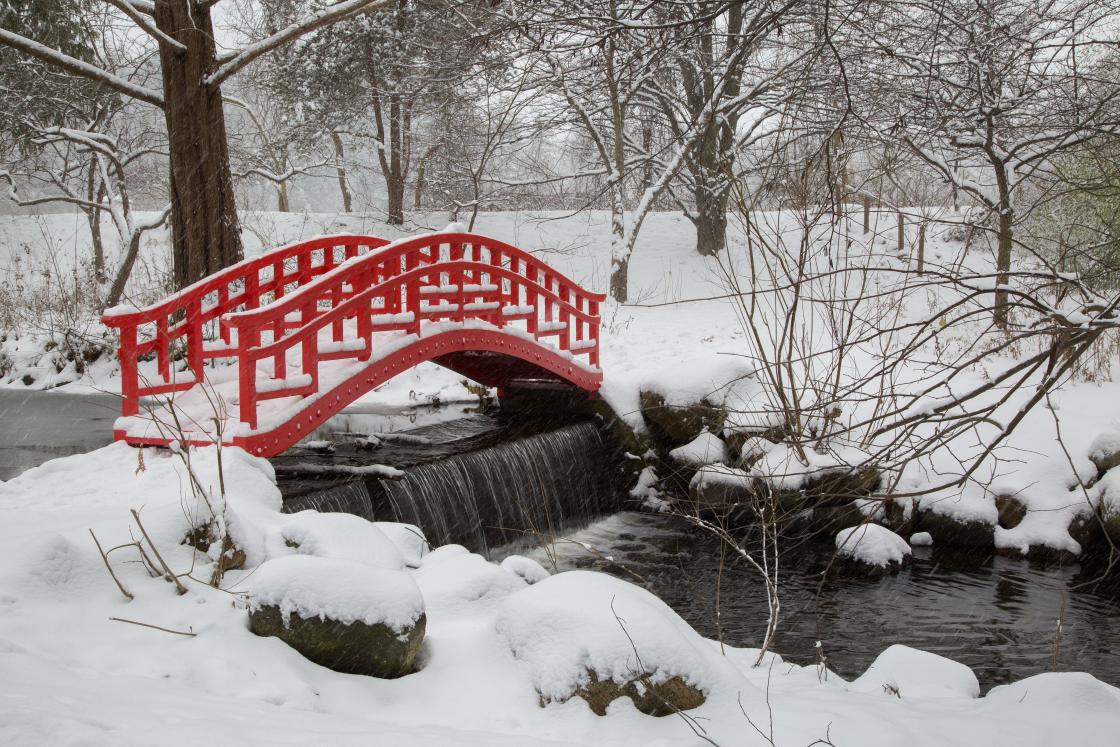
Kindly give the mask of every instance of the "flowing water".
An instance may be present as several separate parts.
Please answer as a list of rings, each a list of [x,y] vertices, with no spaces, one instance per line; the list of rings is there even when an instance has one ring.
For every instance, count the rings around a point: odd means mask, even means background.
[[[525,538],[551,537],[573,525],[614,511],[619,501],[611,480],[611,455],[594,423],[582,422],[542,429],[534,424],[513,424],[481,416],[411,430],[401,441],[391,440],[367,451],[339,442],[332,452],[301,449],[275,460],[285,497],[285,510],[343,510],[381,520],[396,520],[421,526],[432,545],[457,543],[487,554],[492,547]],[[376,470],[372,464],[403,470],[403,478],[386,477],[384,469]]]

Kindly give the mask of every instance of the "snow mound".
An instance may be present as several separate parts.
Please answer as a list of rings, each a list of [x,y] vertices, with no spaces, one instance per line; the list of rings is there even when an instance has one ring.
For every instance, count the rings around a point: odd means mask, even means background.
[[[502,560],[500,564],[501,568],[510,572],[521,578],[527,583],[531,585],[549,578],[551,574],[535,560],[519,555],[511,555]]]
[[[728,456],[724,442],[705,429],[692,441],[669,452],[670,458],[679,463],[695,467],[699,467],[725,461]]]
[[[933,540],[932,535],[928,532],[917,532],[912,534],[909,540],[909,544],[914,547],[921,546],[933,546]]]
[[[430,552],[430,546],[422,530],[415,525],[403,523],[389,522],[374,522],[374,526],[382,532],[395,545],[402,555],[406,564],[411,567],[417,567],[425,555]]]
[[[398,547],[378,526],[356,515],[345,513],[321,513],[311,509],[296,514],[281,528],[280,534],[287,546],[294,547],[296,553],[326,558],[350,561],[388,570],[402,570],[407,562]]]
[[[965,665],[938,655],[900,645],[892,645],[880,654],[864,673],[850,685],[850,689],[857,692],[881,692],[903,698],[979,698],[980,688],[977,678],[970,668]]]
[[[1111,430],[1100,434],[1092,441],[1089,447],[1089,457],[1095,463],[1103,462],[1119,452],[1120,454],[1120,430]]]
[[[892,563],[902,563],[905,558],[911,554],[911,549],[904,539],[888,529],[878,524],[867,523],[839,531],[835,540],[838,555],[875,566],[885,567]]]
[[[706,488],[719,486],[737,488],[745,488],[751,486],[752,478],[747,471],[720,464],[706,465],[696,472],[690,482],[690,488],[702,490]]]
[[[755,366],[744,357],[731,355],[697,356],[687,360],[676,360],[660,369],[646,375],[639,388],[645,391],[657,392],[663,396],[667,405],[674,407],[688,407],[704,400],[716,406],[721,406],[731,410],[754,411],[755,407],[753,403],[755,395],[761,392],[761,387],[753,377]]]
[[[399,571],[380,569],[347,560],[300,555],[271,559],[260,566],[248,579],[249,609],[256,610],[263,606],[279,607],[285,623],[293,612],[304,618],[329,619],[348,624],[359,621],[368,625],[385,624],[400,632],[414,624],[426,609],[419,589],[409,574]]]
[[[715,685],[721,669],[732,665],[720,661],[717,653],[686,623],[662,601],[645,590],[614,577],[586,571],[569,571],[550,577],[508,598],[501,606],[494,625],[515,658],[528,669],[535,689],[546,701],[562,701],[571,697],[580,686],[588,684],[592,671],[600,681],[610,679],[621,685],[646,672],[655,683],[677,676],[707,693]]]
[[[460,546],[453,545],[440,548],[425,557],[414,577],[430,609],[438,608],[445,614],[454,614],[458,611],[464,611],[469,606],[496,604],[511,594],[524,588],[527,584],[523,578],[510,570],[488,561],[480,555],[470,553]]]
[[[756,460],[764,456],[775,447],[776,444],[760,436],[752,436],[745,439],[740,450],[740,459],[744,461],[749,461]]]

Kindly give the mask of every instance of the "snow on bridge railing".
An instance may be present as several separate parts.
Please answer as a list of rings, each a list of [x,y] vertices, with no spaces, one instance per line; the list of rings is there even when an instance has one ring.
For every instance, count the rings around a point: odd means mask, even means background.
[[[187,390],[203,379],[203,365],[206,359],[231,355],[235,348],[223,316],[238,309],[253,309],[277,300],[345,262],[388,244],[387,240],[371,236],[340,235],[321,237],[285,246],[242,261],[200,280],[162,301],[143,308],[120,305],[105,311],[101,319],[105,325],[119,329],[122,384],[122,414],[137,415],[141,396]],[[141,381],[137,370],[140,357],[153,354],[157,361],[157,376],[150,380]],[[172,374],[171,360],[177,348],[186,356],[189,372]],[[214,340],[208,344],[204,339],[209,327]]]
[[[461,323],[480,320],[500,329],[518,320],[525,323],[524,334],[536,341],[553,337],[560,352],[569,357],[586,356],[586,367],[599,368],[599,306],[606,296],[590,292],[523,250],[496,240],[468,233],[439,233],[399,240],[368,254],[347,261],[270,304],[225,315],[224,324],[236,331],[238,364],[240,421],[255,429],[257,401],[277,397],[308,396],[318,391],[318,361],[345,358],[368,361],[373,354],[373,335],[377,332],[399,330],[419,336],[423,321]],[[272,378],[257,382],[257,361],[272,359]],[[288,356],[299,346],[299,374],[288,376]],[[329,327],[329,340],[320,340]]]

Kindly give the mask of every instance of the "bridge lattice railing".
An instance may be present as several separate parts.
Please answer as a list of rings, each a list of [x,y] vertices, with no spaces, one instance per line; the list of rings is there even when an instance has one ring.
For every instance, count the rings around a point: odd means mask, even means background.
[[[389,243],[385,238],[345,235],[318,238],[282,247],[245,260],[201,280],[164,300],[141,309],[124,305],[107,310],[102,318],[103,323],[119,330],[122,385],[122,414],[137,415],[140,397],[188,390],[203,379],[203,365],[207,359],[230,356],[236,352],[236,343],[225,320],[227,314],[269,305],[327,273],[346,261],[366,254]],[[143,380],[138,373],[138,361],[145,356],[154,356],[157,362],[157,376]],[[172,360],[178,356],[186,357],[188,372],[172,372]]]
[[[398,241],[343,264],[270,304],[225,315],[224,323],[234,331],[237,342],[240,421],[255,429],[258,401],[272,398],[310,395],[319,391],[319,361],[339,359],[369,360],[374,354],[374,333],[396,330],[419,336],[422,322],[485,322],[501,329],[522,320],[526,327],[519,332],[539,342],[555,338],[555,348],[591,369],[599,366],[599,306],[606,296],[588,291],[525,251],[493,239],[465,233],[438,233]],[[271,376],[262,381],[258,377],[258,362],[271,360]],[[300,372],[289,376],[289,359],[294,365]]]

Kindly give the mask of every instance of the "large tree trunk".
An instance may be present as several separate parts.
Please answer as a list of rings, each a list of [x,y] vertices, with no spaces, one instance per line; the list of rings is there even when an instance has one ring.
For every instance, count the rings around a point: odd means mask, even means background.
[[[386,179],[388,196],[387,215],[386,222],[390,225],[404,225],[404,210],[405,180],[403,175],[392,174]]]
[[[186,52],[178,52],[166,45],[161,45],[160,51],[170,163],[171,229],[175,286],[181,288],[242,259],[242,247],[228,152],[222,97],[219,86],[207,86],[201,81],[216,67],[214,33],[208,4],[189,0],[155,0],[154,17],[159,29],[186,46]]]
[[[336,172],[340,191],[342,196],[344,213],[352,213],[352,198],[348,183],[347,174],[344,164],[344,147],[340,134],[336,131],[332,131],[331,135],[334,146]]]
[[[712,189],[707,182],[703,182],[695,189],[694,194],[697,210],[695,222],[697,240],[696,251],[702,256],[716,256],[722,252],[726,243],[728,193],[726,189]]]
[[[997,247],[996,265],[997,273],[996,281],[997,287],[994,297],[994,320],[999,327],[1006,328],[1009,322],[1009,295],[1006,289],[1009,282],[1009,275],[1011,267],[1013,242],[1013,213],[1010,207],[1000,207],[998,218]]]

